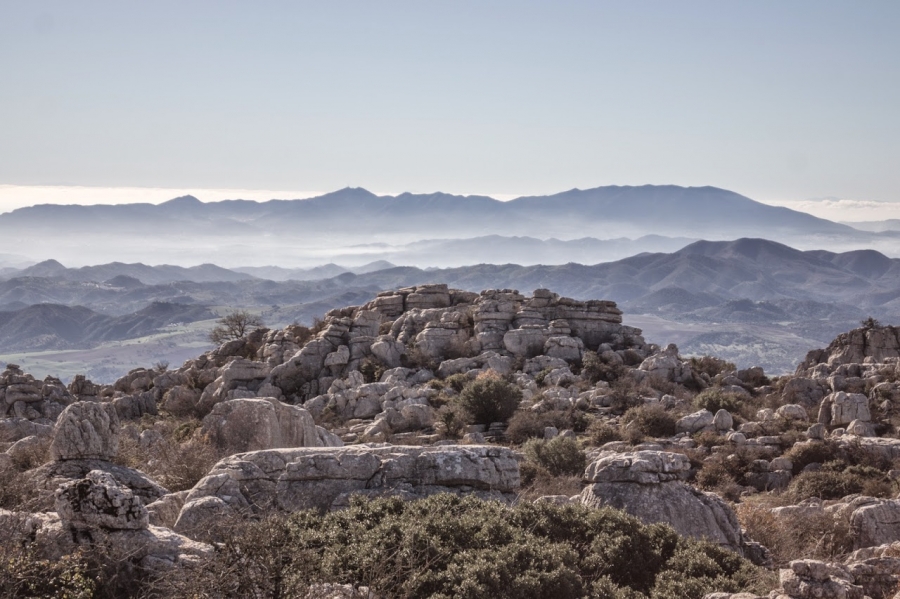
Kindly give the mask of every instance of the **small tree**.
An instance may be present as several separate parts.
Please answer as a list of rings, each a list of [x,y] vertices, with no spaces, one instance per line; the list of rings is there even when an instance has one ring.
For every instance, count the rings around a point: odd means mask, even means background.
[[[254,330],[264,326],[262,319],[255,315],[245,310],[235,310],[225,315],[217,321],[218,326],[212,329],[209,334],[209,338],[213,343],[220,344],[232,340],[239,339],[247,335]]]
[[[494,422],[505,422],[513,415],[522,399],[521,390],[516,386],[504,380],[494,373],[483,375],[466,385],[456,399],[458,403],[470,416],[474,423],[489,425]]]

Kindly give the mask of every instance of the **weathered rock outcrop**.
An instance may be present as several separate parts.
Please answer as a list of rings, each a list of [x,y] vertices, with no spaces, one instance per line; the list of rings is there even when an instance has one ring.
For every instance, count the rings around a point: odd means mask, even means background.
[[[669,524],[680,534],[697,538],[703,538],[743,554],[745,544],[736,515],[724,501],[714,494],[701,492],[682,482],[687,476],[691,465],[684,454],[656,451],[639,451],[604,456],[588,465],[583,479],[587,484],[581,495],[581,502],[593,507],[608,506],[623,510],[648,523],[662,522]]]
[[[66,408],[57,421],[54,433],[54,438],[50,448],[51,456],[54,460],[91,459],[110,460],[117,454],[119,441],[119,420],[115,407],[109,403],[87,402],[76,402]]]
[[[56,510],[64,523],[77,529],[103,528],[113,530],[130,530],[146,528],[149,524],[148,514],[140,499],[128,488],[119,484],[111,475],[102,471],[96,470],[87,473],[85,478],[61,485],[56,492]]]
[[[377,495],[392,494],[412,499],[442,492],[476,494],[483,497],[511,501],[519,485],[519,472],[515,454],[507,448],[486,446],[409,447],[402,446],[355,446],[340,448],[305,448],[259,451],[235,455],[221,461],[189,492],[174,529],[185,534],[203,536],[215,521],[229,514],[253,512],[269,509],[291,512],[308,509],[330,510],[343,506],[352,494]]]
[[[797,371],[798,375],[815,371],[818,365],[824,365],[829,372],[835,372],[841,365],[872,363],[883,363],[891,359],[895,361],[900,357],[900,328],[892,326],[876,326],[866,326],[841,334],[832,341],[827,348],[813,350],[808,353],[805,360],[799,365]]]
[[[285,404],[274,398],[236,399],[217,403],[210,414],[203,419],[202,429],[217,447],[234,453],[267,449],[298,447],[335,447],[344,445],[340,439],[323,428],[316,426],[313,418],[308,411],[300,407]]]

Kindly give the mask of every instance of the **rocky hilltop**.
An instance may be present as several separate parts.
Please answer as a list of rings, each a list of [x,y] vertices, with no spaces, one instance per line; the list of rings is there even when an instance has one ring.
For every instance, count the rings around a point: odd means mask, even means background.
[[[0,538],[16,564],[62,563],[59,577],[31,578],[27,566],[4,572],[16,585],[65,584],[78,574],[93,573],[85,585],[108,592],[113,582],[157,596],[191,596],[204,579],[243,595],[273,596],[272,580],[251,574],[271,567],[267,555],[294,572],[292,597],[452,596],[471,584],[492,596],[707,597],[711,599],[892,597],[900,585],[897,406],[900,401],[900,338],[897,330],[870,320],[808,355],[793,375],[769,378],[761,368],[739,369],[713,356],[685,360],[673,344],[663,348],[645,341],[640,330],[622,324],[622,313],[611,300],[576,301],[541,288],[528,295],[510,288],[470,292],[430,283],[381,293],[365,304],[330,311],[312,327],[259,328],[171,369],[136,368],[111,385],[96,385],[82,376],[65,385],[53,376],[39,381],[11,363],[0,376]],[[619,565],[615,542],[643,552],[641,575]],[[463,560],[485,550],[503,584]],[[400,534],[436,511],[447,521]],[[441,526],[468,531],[464,515],[486,519],[464,535],[452,535]],[[409,576],[385,578],[402,553]],[[388,518],[398,518],[374,541],[365,535]],[[356,567],[360,547],[381,565]],[[539,552],[506,561],[512,538],[517,551]],[[545,580],[528,593],[522,585],[530,576]],[[426,538],[420,554],[399,549]],[[127,574],[110,575],[111,564],[127,565]],[[85,550],[98,556],[99,563],[79,561]],[[428,553],[444,543],[449,553]],[[265,552],[253,541],[268,538]]]

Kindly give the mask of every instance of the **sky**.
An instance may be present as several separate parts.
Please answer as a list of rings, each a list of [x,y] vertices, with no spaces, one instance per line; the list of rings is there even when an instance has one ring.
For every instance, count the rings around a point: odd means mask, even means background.
[[[675,184],[720,186],[765,202],[797,207],[841,221],[900,217],[900,3],[895,1],[615,2],[299,2],[131,2],[0,0],[0,212],[31,203],[160,201],[190,192],[206,201],[229,198],[305,197],[351,185],[383,193],[440,191],[507,198],[603,185]]]

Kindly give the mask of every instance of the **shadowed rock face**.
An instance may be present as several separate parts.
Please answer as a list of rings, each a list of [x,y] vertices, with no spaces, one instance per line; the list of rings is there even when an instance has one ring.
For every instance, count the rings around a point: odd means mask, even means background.
[[[608,506],[623,510],[648,523],[665,523],[671,525],[679,534],[706,539],[740,553],[744,552],[744,542],[736,515],[724,501],[714,494],[699,491],[681,481],[686,478],[691,464],[685,455],[658,451],[639,451],[632,453],[618,454],[602,457],[588,466],[583,479],[590,484],[583,491],[581,497],[582,503],[594,507]]]
[[[327,510],[341,508],[353,494],[374,495],[398,495],[410,499],[443,492],[475,494],[482,497],[511,501],[520,484],[518,464],[514,452],[508,448],[488,446],[453,446],[431,447],[388,446],[382,447],[355,446],[339,448],[303,448],[261,451],[235,455],[221,461],[190,491],[174,529],[182,533],[203,536],[214,520],[233,513],[254,512],[273,508],[288,512],[310,509]]]

